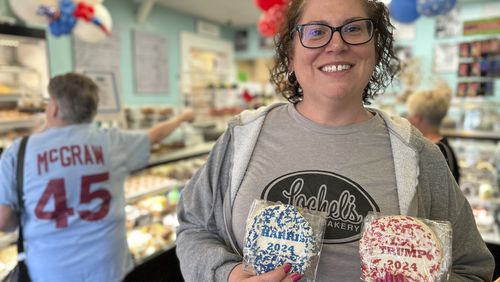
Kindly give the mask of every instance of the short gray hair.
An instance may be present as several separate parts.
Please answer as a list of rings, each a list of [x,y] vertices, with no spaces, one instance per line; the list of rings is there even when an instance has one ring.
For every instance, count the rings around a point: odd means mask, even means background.
[[[49,83],[48,89],[50,96],[57,104],[59,108],[59,114],[58,118],[69,124],[73,124],[88,123],[92,122],[96,114],[99,101],[98,93],[99,89],[93,80],[82,74],[72,72],[56,76],[51,79]]]
[[[441,89],[436,89],[432,90],[427,90],[417,91],[410,95],[408,99],[406,104],[409,117],[410,116],[415,116],[417,115],[423,118],[428,124],[439,127],[447,113],[450,106],[451,94],[451,90]]]

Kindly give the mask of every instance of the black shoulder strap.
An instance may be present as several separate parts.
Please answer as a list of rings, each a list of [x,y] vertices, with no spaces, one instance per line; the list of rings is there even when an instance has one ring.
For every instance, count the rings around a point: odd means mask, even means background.
[[[19,233],[17,243],[18,253],[20,256],[24,256],[24,241],[23,230],[21,222],[21,215],[24,210],[23,192],[24,174],[24,166],[25,152],[26,146],[29,136],[24,136],[21,141],[18,153],[17,164],[17,169],[16,173],[17,179],[17,192],[19,209],[18,216]],[[22,260],[24,258],[18,258]]]

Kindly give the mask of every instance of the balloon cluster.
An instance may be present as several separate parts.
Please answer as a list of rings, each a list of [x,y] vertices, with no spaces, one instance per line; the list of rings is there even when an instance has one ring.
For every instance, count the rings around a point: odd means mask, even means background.
[[[59,0],[59,4],[57,8],[44,5],[39,6],[37,13],[44,16],[49,19],[49,30],[54,36],[69,35],[73,33],[82,40],[90,42],[97,42],[102,40],[111,35],[111,16],[105,7],[97,1],[94,2],[82,0]]]
[[[420,15],[431,17],[445,14],[449,12],[454,8],[456,4],[456,0],[392,0],[389,6],[389,10],[392,18],[402,23],[410,23],[414,21],[420,17]]]
[[[264,12],[259,19],[257,23],[257,27],[261,35],[265,37],[271,37],[275,35],[278,31],[284,19],[285,12],[288,4],[289,0],[255,0],[255,3],[258,8]]]

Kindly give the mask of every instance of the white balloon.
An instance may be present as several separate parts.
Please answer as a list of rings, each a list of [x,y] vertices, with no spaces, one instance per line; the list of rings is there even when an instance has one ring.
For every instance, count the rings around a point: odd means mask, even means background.
[[[58,7],[59,3],[59,0],[39,0],[38,3],[39,1],[41,5],[44,5],[52,7]]]
[[[101,3],[105,0],[74,0],[75,3],[84,2],[85,2],[90,5],[92,5],[103,4]]]
[[[84,41],[95,43],[106,39],[107,35],[105,32],[92,22],[88,22],[80,18],[73,30],[74,35],[78,38]],[[100,4],[94,6],[94,17],[98,18],[110,33],[112,29],[112,19],[110,14],[106,7]]]
[[[16,16],[22,20],[28,23],[35,24],[46,24],[50,21],[45,16],[37,14],[38,8],[43,5],[54,7],[58,7],[58,0],[9,0],[10,7]]]

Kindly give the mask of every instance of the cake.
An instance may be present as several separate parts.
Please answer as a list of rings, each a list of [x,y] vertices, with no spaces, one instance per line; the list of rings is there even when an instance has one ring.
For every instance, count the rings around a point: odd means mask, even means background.
[[[245,244],[245,257],[252,266],[257,274],[261,274],[277,268],[285,263],[290,263],[292,267],[292,272],[304,273],[311,263],[311,259],[317,254],[317,240],[312,227],[299,211],[291,205],[275,204],[257,210],[254,214],[255,216],[249,218],[246,231]]]
[[[384,278],[387,272],[394,274],[401,274],[405,277],[405,281],[435,281],[442,275],[443,253],[442,245],[431,228],[421,221],[415,218],[408,216],[386,216],[373,219],[366,228],[360,240],[359,246],[359,250],[361,261],[362,279],[365,281],[376,281],[377,278]]]

